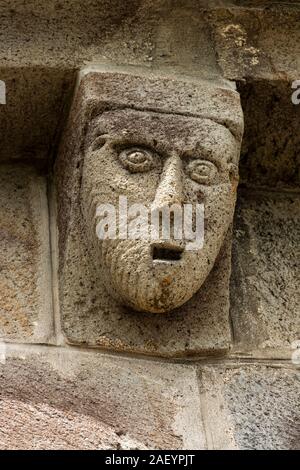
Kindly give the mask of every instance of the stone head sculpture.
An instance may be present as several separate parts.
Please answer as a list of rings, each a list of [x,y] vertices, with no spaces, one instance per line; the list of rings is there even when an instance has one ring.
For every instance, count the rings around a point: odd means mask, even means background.
[[[203,82],[195,83],[111,73],[90,73],[84,77],[79,88],[58,160],[60,184],[59,218],[65,226],[60,235],[60,246],[63,251],[69,225],[77,222],[82,228],[82,236],[90,261],[98,272],[107,292],[119,303],[138,311],[161,313],[171,311],[188,301],[201,287],[215,263],[233,218],[238,178],[238,164],[243,127],[242,113],[238,94],[232,89]],[[142,205],[150,213],[163,213],[165,209],[202,206],[204,213],[204,243],[191,249],[191,241],[185,232],[181,237],[174,237],[174,211],[170,216],[170,232],[167,238],[141,236],[136,239],[120,235],[119,229],[115,236],[100,240],[96,232],[101,218],[96,208],[105,204],[120,209],[120,198],[126,198],[127,210],[134,204]],[[199,228],[196,216],[194,210],[191,222],[194,235]],[[128,226],[136,221],[129,211]]]

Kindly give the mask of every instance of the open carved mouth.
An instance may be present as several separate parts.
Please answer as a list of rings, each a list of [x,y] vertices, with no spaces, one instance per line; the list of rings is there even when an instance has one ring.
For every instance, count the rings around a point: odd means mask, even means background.
[[[153,245],[152,248],[152,256],[153,260],[164,261],[178,261],[181,259],[184,249],[181,247],[172,246],[160,245]]]

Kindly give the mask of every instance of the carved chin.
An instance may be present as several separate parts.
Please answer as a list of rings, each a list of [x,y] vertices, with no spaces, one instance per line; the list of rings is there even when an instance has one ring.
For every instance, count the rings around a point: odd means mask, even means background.
[[[207,274],[194,268],[200,262],[196,253],[188,253],[180,259],[154,259],[150,244],[139,241],[102,241],[100,250],[102,273],[106,288],[113,297],[122,304],[130,307],[137,311],[156,313],[164,313],[179,307],[190,299],[201,286]]]

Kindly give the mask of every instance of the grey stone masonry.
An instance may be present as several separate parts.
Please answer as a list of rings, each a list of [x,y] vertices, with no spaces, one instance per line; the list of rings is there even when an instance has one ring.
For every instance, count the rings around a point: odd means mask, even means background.
[[[300,449],[300,194],[299,190],[300,106],[300,1],[260,0],[90,0],[0,1],[0,450],[19,449],[205,450]],[[170,233],[163,239],[99,237],[103,215],[98,208],[105,203],[114,208],[125,195],[130,206],[139,205],[139,217],[130,211],[126,225],[136,230],[144,207],[162,223],[162,212],[176,205],[182,209],[187,203],[204,214],[203,227],[192,213],[190,232],[176,239],[176,213],[170,214]],[[204,227],[203,247],[194,251],[187,249]]]

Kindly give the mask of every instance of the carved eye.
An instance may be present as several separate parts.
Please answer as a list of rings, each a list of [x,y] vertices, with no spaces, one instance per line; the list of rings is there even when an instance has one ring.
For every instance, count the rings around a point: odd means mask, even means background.
[[[187,167],[186,170],[190,178],[200,184],[209,184],[213,183],[217,175],[218,171],[216,166],[212,162],[204,160],[197,159],[190,162]]]
[[[150,151],[142,148],[131,148],[122,151],[119,156],[119,159],[123,167],[133,173],[141,172],[145,172],[149,171],[155,167],[156,161],[156,155]]]

